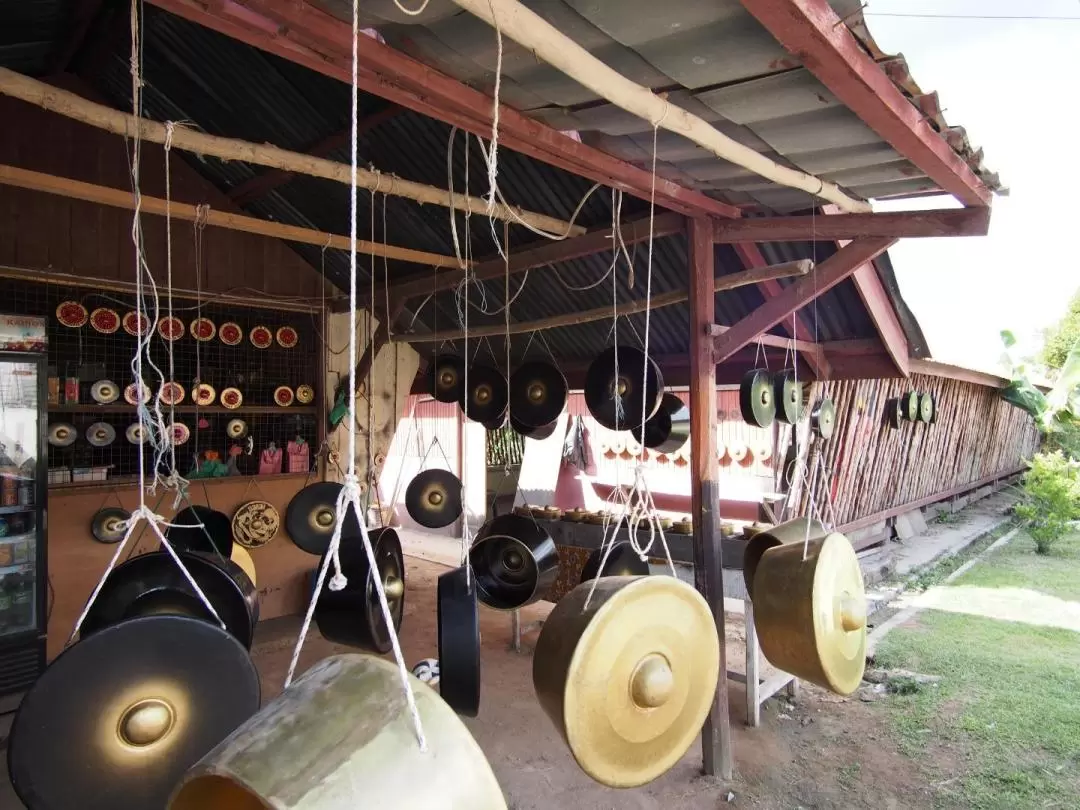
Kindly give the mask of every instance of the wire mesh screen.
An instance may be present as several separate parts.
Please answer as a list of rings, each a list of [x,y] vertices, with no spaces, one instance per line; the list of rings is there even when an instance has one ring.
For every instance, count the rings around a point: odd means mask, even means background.
[[[488,432],[486,449],[487,459],[487,468],[492,469],[502,469],[508,466],[517,467],[521,466],[525,439],[508,425],[497,430]]]
[[[144,355],[143,374],[152,405],[160,390],[166,424],[173,423],[179,473],[207,477],[230,474],[268,474],[305,471],[313,463],[318,440],[317,403],[321,402],[319,354],[320,338],[314,314],[173,297],[171,322],[168,318],[168,303],[163,292],[159,302],[159,323],[150,340],[149,362]],[[135,382],[131,365],[139,331],[134,295],[15,279],[0,279],[0,310],[14,314],[38,315],[47,318],[49,379],[50,483],[73,483],[134,478],[138,472],[138,447],[129,431],[138,420],[129,385]],[[290,441],[295,448],[309,447],[307,454],[288,452]],[[162,386],[156,367],[172,386]]]

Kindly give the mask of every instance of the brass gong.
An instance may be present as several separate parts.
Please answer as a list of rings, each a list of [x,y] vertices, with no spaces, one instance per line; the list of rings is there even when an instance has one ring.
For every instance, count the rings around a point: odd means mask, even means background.
[[[93,517],[91,523],[91,533],[95,540],[102,543],[113,544],[121,541],[127,530],[126,523],[130,518],[130,512],[120,507],[103,507]]]
[[[260,702],[260,680],[249,654],[234,638],[214,624],[188,617],[157,615],[127,620],[77,642],[54,660],[22,699],[11,730],[8,759],[13,788],[25,805],[36,810],[105,810],[162,808],[184,772],[256,712]]]
[[[907,421],[917,421],[919,417],[919,397],[916,392],[912,391],[903,395],[900,399],[903,416]]]
[[[755,524],[744,527],[744,534],[749,540],[744,550],[743,559],[744,582],[749,598],[753,599],[754,578],[762,555],[771,548],[790,543],[803,544],[807,537],[807,530],[809,525],[809,537],[810,541],[822,539],[828,533],[819,521],[801,517],[775,526],[764,529]]]
[[[410,482],[406,491],[405,500],[407,512],[415,522],[427,528],[440,528],[450,525],[462,515],[462,484],[459,478],[449,471],[438,469],[429,469],[418,473]]]
[[[256,570],[253,558],[247,550],[239,544],[235,544],[232,549],[231,560],[247,575],[253,586],[257,586],[257,577]]]
[[[534,430],[548,425],[556,421],[564,409],[567,401],[568,389],[565,377],[553,364],[543,361],[531,361],[523,364],[512,373],[509,383],[510,389],[509,403],[511,422],[524,428]]]
[[[740,410],[743,420],[748,424],[762,428],[769,427],[774,420],[777,408],[774,389],[771,377],[768,371],[763,369],[756,369],[746,373],[741,380],[739,396],[740,402]]]
[[[458,403],[463,393],[465,363],[461,357],[451,354],[439,354],[433,361],[428,373],[428,391],[437,401],[445,403]]]
[[[497,610],[514,610],[545,597],[558,576],[559,566],[558,550],[548,532],[533,518],[510,513],[498,516],[484,524],[477,533],[469,553],[479,601]]]
[[[592,582],[581,583],[555,605],[542,628],[533,657],[533,683],[539,702],[568,745],[579,766],[596,781],[612,787],[636,787],[657,778],[677,763],[697,737],[712,703],[719,675],[719,640],[711,609],[696,589],[671,576],[638,577],[601,577],[586,609]]]
[[[326,551],[332,537],[337,516],[336,507],[338,497],[343,485],[335,482],[319,482],[307,486],[294,496],[287,507],[285,522],[286,530],[293,542],[304,551],[320,556]],[[359,535],[359,523],[354,509],[348,508],[341,537],[353,537]]]
[[[548,438],[553,435],[559,423],[558,418],[546,425],[541,426],[537,428],[532,428],[524,425],[517,421],[512,413],[509,414],[509,423],[513,430],[524,437],[540,441]]]
[[[935,408],[933,397],[930,393],[923,393],[918,395],[918,421],[926,423],[930,423],[934,422]]]
[[[280,516],[276,508],[267,501],[256,500],[243,503],[235,511],[231,520],[231,527],[234,539],[238,545],[251,549],[259,548],[269,543],[276,535],[280,527]]]
[[[902,397],[886,399],[885,410],[885,416],[887,424],[894,429],[899,429],[905,417],[905,404]]]
[[[781,422],[794,425],[801,419],[805,405],[805,384],[798,381],[795,369],[784,369],[773,375],[773,394],[776,405],[776,416]]]
[[[655,361],[636,348],[627,346],[607,349],[595,358],[588,369],[585,382],[584,395],[589,412],[601,426],[617,431],[638,428],[654,415],[660,407],[664,390],[663,374]]]
[[[815,434],[821,438],[827,440],[832,436],[835,429],[836,416],[834,403],[829,397],[822,397],[811,411],[811,427]]]
[[[754,620],[762,651],[771,663],[784,671],[842,695],[849,695],[858,688],[864,671],[866,651],[866,601],[862,574],[855,551],[844,534],[833,533],[809,542],[805,559],[803,542],[793,542],[766,550],[760,559],[754,578]]]
[[[191,505],[179,511],[171,520],[165,536],[177,550],[185,550],[216,553],[227,559],[231,554],[234,539],[228,516],[207,506]]]

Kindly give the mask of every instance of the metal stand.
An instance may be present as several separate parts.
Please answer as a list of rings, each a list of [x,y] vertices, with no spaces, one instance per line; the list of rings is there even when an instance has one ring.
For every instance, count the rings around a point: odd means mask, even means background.
[[[529,623],[522,627],[520,617],[520,611],[516,609],[511,612],[511,624],[512,634],[511,649],[517,653],[521,653],[521,637],[523,633],[528,633],[542,628],[544,624],[544,620],[537,620]]]

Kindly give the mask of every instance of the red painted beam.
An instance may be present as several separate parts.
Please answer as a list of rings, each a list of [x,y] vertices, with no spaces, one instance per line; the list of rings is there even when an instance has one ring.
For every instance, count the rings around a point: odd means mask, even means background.
[[[753,312],[735,324],[727,331],[714,339],[714,359],[720,363],[789,316],[850,276],[865,262],[870,261],[888,249],[896,240],[885,238],[856,240],[818,265],[815,270],[786,287],[781,294],[767,300]]]
[[[1000,376],[930,360],[910,359],[910,371],[914,373],[960,381],[997,389],[1004,388],[1010,383],[1010,379]]]
[[[721,243],[799,241],[832,241],[871,237],[922,238],[964,236],[984,236],[988,233],[991,214],[990,208],[972,208],[874,213],[835,213],[827,217],[812,216],[766,217],[716,222],[714,226],[715,240]],[[834,205],[825,208],[838,211]]]
[[[792,55],[796,57],[843,103],[889,144],[941,187],[969,206],[990,206],[992,193],[966,163],[948,144],[923,114],[902,92],[863,48],[826,0],[741,0],[743,5]]]
[[[854,285],[878,332],[886,351],[901,374],[906,378],[910,372],[910,351],[906,335],[900,323],[890,298],[881,282],[873,262],[866,262],[857,269],[852,277]]]

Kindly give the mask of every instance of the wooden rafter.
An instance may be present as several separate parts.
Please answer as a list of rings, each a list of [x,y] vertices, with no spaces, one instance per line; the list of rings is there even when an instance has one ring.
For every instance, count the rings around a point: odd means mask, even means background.
[[[873,213],[835,213],[827,217],[809,216],[768,217],[716,222],[714,226],[715,241],[722,243],[802,241],[831,241],[869,237],[916,238],[964,236],[984,236],[988,233],[991,213],[989,208],[972,208]]]
[[[54,76],[66,72],[85,42],[88,32],[95,21],[102,7],[102,0],[79,0],[75,4],[68,23],[68,34],[56,51],[47,74]]]

